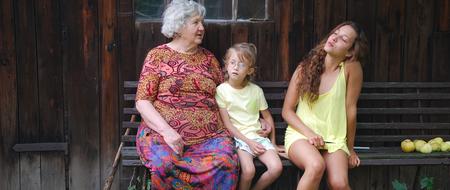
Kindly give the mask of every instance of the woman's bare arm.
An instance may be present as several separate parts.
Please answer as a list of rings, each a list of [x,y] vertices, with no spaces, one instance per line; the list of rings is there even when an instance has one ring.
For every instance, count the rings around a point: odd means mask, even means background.
[[[136,103],[136,108],[147,125],[149,127],[161,135],[169,146],[177,153],[182,153],[183,142],[181,137],[164,119],[160,114],[154,107],[150,101],[146,100],[137,100]]]
[[[308,127],[303,123],[296,113],[296,109],[299,102],[299,97],[297,84],[299,80],[298,76],[299,68],[294,73],[289,85],[284,102],[282,110],[282,116],[285,121],[292,127],[299,132],[304,135],[308,138],[309,143],[317,147],[320,147],[324,145],[323,138],[315,133]]]
[[[350,156],[349,163],[351,167],[358,166],[360,161],[355,152],[354,151],[354,144],[356,129],[357,102],[359,97],[362,86],[363,80],[363,74],[360,62],[349,62],[351,63],[346,63],[347,79],[346,103],[347,127],[347,145],[349,149],[351,154]]]

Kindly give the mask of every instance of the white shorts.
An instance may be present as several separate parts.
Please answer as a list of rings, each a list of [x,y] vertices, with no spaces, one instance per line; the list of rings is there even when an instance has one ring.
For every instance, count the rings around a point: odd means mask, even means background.
[[[257,141],[256,142],[261,144],[266,150],[275,150],[275,148],[269,139],[264,137],[258,137],[251,140]],[[237,141],[235,141],[236,148],[243,150],[249,153],[255,157],[256,156],[250,148],[248,144],[241,140],[237,138],[233,138]]]

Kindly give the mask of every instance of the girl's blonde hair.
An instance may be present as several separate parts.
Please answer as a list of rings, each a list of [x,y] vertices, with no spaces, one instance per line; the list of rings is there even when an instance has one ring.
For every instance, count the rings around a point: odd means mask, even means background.
[[[229,76],[226,69],[231,57],[232,53],[236,53],[239,60],[244,62],[249,63],[249,68],[254,70],[251,74],[247,75],[243,82],[245,86],[255,75],[256,67],[256,65],[257,49],[255,45],[251,43],[238,43],[236,44],[235,44],[227,50],[223,60],[225,64],[224,70],[224,74],[225,80],[229,80]]]

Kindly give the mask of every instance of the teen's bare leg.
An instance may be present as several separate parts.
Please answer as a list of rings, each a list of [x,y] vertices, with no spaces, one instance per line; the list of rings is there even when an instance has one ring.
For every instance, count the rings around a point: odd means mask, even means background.
[[[304,173],[299,182],[296,190],[313,189],[318,189],[322,177],[326,167],[325,162],[321,154],[317,148],[309,143],[307,140],[302,139],[296,141],[290,146],[289,151],[289,155],[288,153],[290,159],[295,165],[304,170]]]
[[[258,159],[262,162],[263,162],[267,169],[261,176],[255,184],[252,190],[261,190],[266,188],[276,180],[280,175],[282,171],[282,166],[281,161],[276,151],[274,150],[267,150],[267,151],[262,154],[262,155],[258,156]]]
[[[327,172],[327,179],[329,188],[335,190],[347,190],[351,189],[349,185],[348,176],[348,159],[347,155],[344,151],[340,150],[337,151],[332,153],[329,153],[325,151],[322,154],[326,164]]]

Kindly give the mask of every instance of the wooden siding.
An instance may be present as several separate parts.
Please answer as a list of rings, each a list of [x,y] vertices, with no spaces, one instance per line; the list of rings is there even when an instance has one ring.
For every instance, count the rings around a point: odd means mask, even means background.
[[[62,1],[42,0],[38,1],[14,0],[3,0],[0,4],[0,135],[1,139],[0,152],[0,189],[101,189],[119,144],[121,113],[121,100],[123,80],[137,80],[145,56],[149,49],[169,41],[160,32],[161,22],[136,20],[133,13],[133,0],[118,0],[114,1],[98,0]],[[256,80],[288,80],[298,63],[331,28],[345,20],[354,20],[362,25],[369,39],[371,49],[369,59],[364,68],[364,81],[450,81],[448,74],[450,70],[450,0],[339,0],[335,1],[319,0],[271,0],[270,20],[254,22],[206,22],[206,37],[202,45],[212,51],[220,61],[227,48],[238,42],[251,42],[256,44],[259,54]],[[419,187],[418,179],[413,178],[416,174],[435,177],[436,183],[442,185],[442,189],[450,189],[450,184],[439,176],[449,176],[450,167],[409,167],[363,167],[350,171],[351,182],[354,189],[390,189],[392,179],[403,181],[415,188]],[[16,152],[11,148],[18,143],[66,143],[69,151],[45,152]],[[449,119],[434,115],[424,118],[391,116],[387,117],[372,116],[380,121],[401,120],[436,120]],[[289,186],[296,183],[297,175],[286,175]],[[119,189],[118,177],[127,179],[126,170],[123,177],[117,174],[113,189]],[[126,181],[119,181],[122,188],[127,186]],[[382,102],[394,106],[397,102]],[[277,187],[286,187],[279,183]]]

